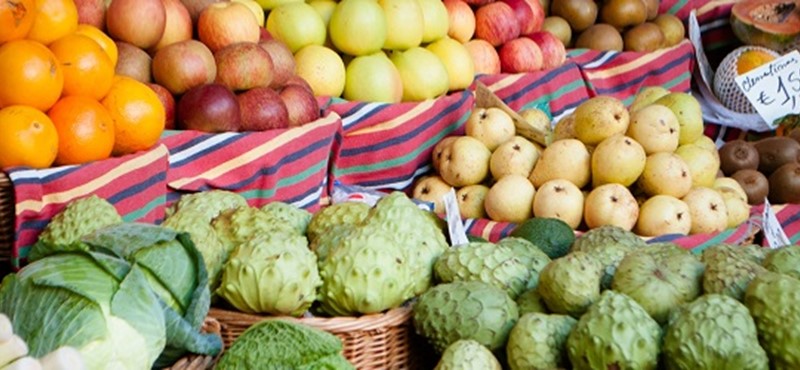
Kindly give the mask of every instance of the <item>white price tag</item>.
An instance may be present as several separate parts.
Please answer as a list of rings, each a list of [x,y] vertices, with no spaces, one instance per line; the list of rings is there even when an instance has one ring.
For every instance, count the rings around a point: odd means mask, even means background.
[[[792,244],[782,227],[768,200],[765,199],[762,217],[762,230],[770,248],[775,249],[783,247]]]
[[[444,195],[443,200],[445,208],[445,215],[452,247],[453,246],[457,246],[469,243],[462,218],[461,217],[456,195],[455,189],[451,187],[450,191]]]
[[[773,127],[777,126],[777,120],[787,115],[800,113],[800,52],[795,50],[768,63],[736,77],[735,81],[755,108],[759,115],[763,118],[765,122]]]

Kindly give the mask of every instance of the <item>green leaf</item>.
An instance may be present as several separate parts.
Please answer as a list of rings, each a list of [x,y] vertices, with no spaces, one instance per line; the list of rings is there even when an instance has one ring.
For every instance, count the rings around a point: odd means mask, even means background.
[[[171,297],[165,297],[164,293],[158,292],[169,306],[183,314],[191,302],[194,289],[197,283],[197,264],[191,257],[186,247],[177,239],[165,241],[161,241],[148,248],[140,249],[133,254],[132,259],[147,269],[151,277],[157,280],[159,285],[163,286],[165,292],[169,293]]]
[[[139,265],[134,265],[119,287],[111,302],[111,314],[125,320],[144,337],[148,346],[148,363],[153,363],[165,347],[166,337],[166,324],[161,305],[158,299],[150,288],[149,285]],[[145,354],[139,352],[140,356]]]

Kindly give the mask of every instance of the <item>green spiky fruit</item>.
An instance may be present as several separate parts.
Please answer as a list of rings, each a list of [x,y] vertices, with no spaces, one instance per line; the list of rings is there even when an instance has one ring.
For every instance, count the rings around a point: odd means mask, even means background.
[[[526,287],[531,275],[527,264],[523,263],[511,249],[502,247],[493,243],[472,242],[465,245],[448,249],[438,258],[434,265],[434,273],[437,280],[446,283],[457,281],[482,281],[493,285],[505,290],[514,300]]]
[[[533,243],[552,259],[559,258],[567,254],[571,246],[575,240],[575,235],[573,230],[565,221],[555,218],[547,218],[535,217],[527,220],[516,226],[514,230],[513,229],[509,236],[525,238]]]
[[[786,274],[795,278],[800,279],[800,245],[792,245],[780,248],[769,253],[763,263],[763,266],[770,271]]]
[[[239,245],[232,254],[229,261],[225,266],[222,281],[217,293],[223,298],[240,311],[248,313],[299,316],[306,312],[316,298],[317,288],[322,284],[317,267],[316,255],[308,249],[306,238],[297,234],[285,233],[262,234]]]
[[[662,324],[666,322],[671,311],[684,303],[694,300],[701,292],[704,266],[697,257],[687,250],[674,245],[659,245],[645,247],[632,252],[625,256],[618,266],[612,284],[614,290],[627,295],[639,303],[658,323]]]
[[[707,294],[684,306],[673,314],[666,329],[663,346],[663,356],[667,370],[726,369],[740,369],[767,370],[769,366],[767,355],[763,348],[759,345],[755,323],[748,310],[742,303],[728,296],[719,294]]]
[[[267,204],[261,207],[262,211],[275,218],[288,224],[301,235],[306,235],[308,225],[311,219],[312,214],[306,210],[285,202],[275,201]]]
[[[256,207],[251,207],[247,206],[222,211],[211,223],[220,239],[225,250],[228,255],[237,247],[253,237],[264,234],[279,232],[297,234],[293,226]]]
[[[600,281],[602,274],[602,264],[586,252],[574,252],[550,262],[541,272],[539,282],[538,291],[550,311],[559,314],[568,314],[574,317],[578,318],[596,301],[600,298]]]
[[[741,301],[745,290],[755,276],[760,273],[766,271],[751,254],[747,253],[741,246],[725,244],[718,244],[705,249],[700,257],[706,268],[703,279],[703,288],[705,293],[713,293],[724,294]]]
[[[104,227],[122,223],[122,218],[114,206],[106,200],[94,195],[72,201],[60,212],[53,217],[39,236],[39,241],[51,245],[66,245],[78,241],[82,237]]]
[[[496,245],[506,247],[511,249],[513,254],[529,267],[530,275],[526,289],[532,289],[537,287],[540,273],[545,266],[551,261],[550,257],[534,244],[526,239],[518,237],[509,236],[502,239]]]
[[[327,229],[333,225],[348,224],[360,224],[367,216],[371,208],[367,203],[352,201],[334,203],[320,210],[313,214],[307,228],[307,233],[309,240],[314,240],[316,237],[325,233]]]
[[[196,248],[202,256],[209,278],[209,286],[212,292],[217,288],[221,279],[222,268],[227,260],[230,253],[223,245],[217,233],[209,223],[204,215],[181,211],[175,213],[164,221],[161,226],[173,229],[174,230],[189,233],[190,237]]]
[[[601,297],[578,321],[567,340],[568,355],[574,370],[611,369],[638,369],[647,370],[656,369],[661,345],[662,330],[658,323],[649,316],[646,311],[632,299],[623,294],[606,289]]]
[[[326,233],[318,235],[315,239],[311,240],[309,248],[317,254],[318,262],[320,264],[324,264],[331,252],[337,248],[350,234],[356,228],[355,225],[349,224],[339,224],[330,226],[327,230]]]
[[[800,363],[800,301],[800,281],[787,275],[767,271],[756,276],[747,288],[744,298],[744,302],[755,322],[761,344],[771,360],[772,368],[777,370],[800,369]]]
[[[167,219],[181,210],[203,216],[208,224],[223,211],[247,206],[247,202],[245,198],[239,194],[231,191],[215,189],[215,190],[204,191],[182,195],[179,200],[166,209],[166,217]]]
[[[520,315],[527,313],[547,313],[548,311],[545,303],[541,296],[536,288],[532,288],[522,293],[517,297],[516,301]]]
[[[514,301],[502,290],[492,285],[477,281],[444,283],[433,287],[420,296],[413,309],[413,322],[416,332],[427,339],[437,352],[441,352],[454,342],[464,339],[472,339],[492,350],[500,348],[506,343],[510,331],[519,318],[518,310]]]
[[[566,342],[570,333],[577,322],[573,317],[565,315],[534,313],[523,314],[510,333],[506,349],[508,362],[511,370],[546,369],[565,368],[568,362],[566,350]]]
[[[441,357],[434,370],[502,370],[501,365],[491,352],[486,347],[474,340],[464,339],[466,340],[459,340],[453,343],[443,352]]]
[[[619,263],[625,256],[628,253],[636,249],[646,246],[645,241],[632,232],[613,225],[605,225],[597,228],[591,229],[576,239],[571,248],[571,252],[581,251],[589,253],[597,258],[603,266],[603,276],[601,282],[601,288],[606,289],[610,288],[612,283],[614,274]]]

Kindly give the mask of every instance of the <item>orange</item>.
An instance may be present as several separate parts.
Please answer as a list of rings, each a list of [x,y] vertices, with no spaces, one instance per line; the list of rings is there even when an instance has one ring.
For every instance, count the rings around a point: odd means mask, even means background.
[[[34,0],[5,0],[0,3],[0,44],[8,41],[25,38],[32,27],[36,12]]]
[[[75,32],[76,34],[80,34],[91,38],[101,46],[101,47],[106,53],[111,61],[113,66],[116,66],[118,59],[118,49],[115,42],[106,34],[101,30],[94,26],[87,24],[79,24]]]
[[[739,57],[737,61],[737,74],[740,75],[748,72],[775,59],[775,56],[764,51],[755,49],[743,52]]]
[[[76,95],[87,96],[99,100],[107,93],[111,86],[114,76],[114,68],[110,59],[101,46],[88,36],[73,33],[55,41],[49,47],[60,63],[64,76],[64,85],[62,95]]]
[[[58,150],[58,135],[53,123],[47,115],[32,107],[21,105],[13,105],[0,109],[0,167],[25,166],[36,168],[46,168],[52,166]]]
[[[58,153],[54,162],[59,165],[78,164],[109,158],[114,145],[114,132],[113,119],[105,107],[96,100],[88,97],[80,96],[66,96],[59,100],[47,113],[54,124],[58,135]]]
[[[46,45],[62,37],[72,33],[76,30],[78,23],[78,12],[74,0],[35,0],[37,10],[33,24],[27,36],[28,39],[38,41]]]
[[[122,155],[148,149],[157,143],[164,129],[165,121],[165,110],[157,94],[146,84],[125,76],[116,76],[110,90],[101,102],[108,110],[114,120],[115,138],[113,155]]]
[[[53,53],[46,47],[40,43],[29,40],[16,40],[4,44],[0,46],[0,87],[0,107],[17,104],[26,105],[45,111],[51,107],[60,97],[64,83],[64,79],[61,67]]]

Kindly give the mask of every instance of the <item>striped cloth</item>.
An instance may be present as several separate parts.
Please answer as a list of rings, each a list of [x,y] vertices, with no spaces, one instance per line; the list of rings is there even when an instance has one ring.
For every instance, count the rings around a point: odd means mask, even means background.
[[[335,113],[329,113],[318,120],[296,128],[243,133],[236,132],[211,134],[194,131],[167,131],[161,139],[170,152],[169,161],[167,205],[175,201],[183,194],[214,189],[230,190],[245,197],[250,205],[258,207],[272,201],[283,201],[311,211],[318,210],[322,199],[327,197],[327,176],[334,144],[334,139],[341,128],[341,118]]]
[[[49,220],[63,209],[69,202],[94,194],[107,200],[114,205],[125,221],[156,222],[164,217],[165,203],[165,193],[168,165],[168,151],[164,145],[159,145],[153,149],[130,155],[93,162],[82,165],[64,166],[41,170],[22,168],[7,169],[7,173],[13,184],[15,199],[15,243],[11,257],[13,268],[19,268],[24,264],[30,249]]]

